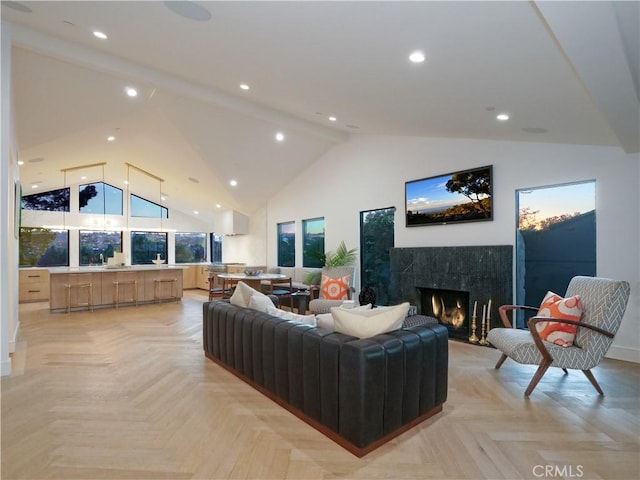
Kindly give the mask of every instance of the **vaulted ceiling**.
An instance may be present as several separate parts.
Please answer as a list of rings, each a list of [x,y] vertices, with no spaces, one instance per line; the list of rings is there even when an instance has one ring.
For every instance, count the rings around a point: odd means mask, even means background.
[[[196,210],[207,220],[217,205],[251,213],[328,150],[353,135],[380,134],[617,146],[632,154],[639,151],[640,116],[638,2],[84,2],[2,2],[3,36],[8,29],[12,37],[13,116],[23,184],[38,184],[37,192],[60,186],[64,167],[106,162],[106,181],[119,185],[126,176],[127,161],[164,179],[165,204],[189,214]],[[407,58],[416,49],[424,53],[427,61],[414,65]],[[124,95],[126,86],[134,86],[140,92],[134,99]],[[91,32],[100,30],[109,37],[101,41]],[[508,113],[509,121],[495,120],[498,113]],[[273,138],[278,131],[286,136],[280,143]]]

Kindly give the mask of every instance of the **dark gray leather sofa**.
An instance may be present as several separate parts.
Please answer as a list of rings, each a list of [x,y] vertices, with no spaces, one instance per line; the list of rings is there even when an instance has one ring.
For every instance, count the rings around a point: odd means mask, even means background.
[[[448,354],[448,333],[445,327],[437,324],[413,326],[367,339],[361,339],[282,319],[253,310],[235,306],[223,301],[206,302],[203,307],[203,345],[206,356],[227,369],[356,455],[362,456],[440,411],[447,396]]]

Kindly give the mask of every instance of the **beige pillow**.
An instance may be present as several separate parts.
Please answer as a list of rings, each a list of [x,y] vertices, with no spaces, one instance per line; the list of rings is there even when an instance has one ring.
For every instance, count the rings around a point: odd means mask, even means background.
[[[374,309],[367,310],[343,309],[336,307],[331,308],[331,312],[335,323],[335,331],[341,333],[361,338],[368,338],[383,333],[389,332],[401,328],[403,322],[407,315],[410,305],[407,301],[399,305],[388,307],[381,307]]]
[[[260,292],[254,289],[245,283],[241,281],[237,283],[237,284],[234,292],[230,299],[230,303],[237,306],[248,308],[250,300],[253,295],[266,296]]]
[[[258,311],[266,313],[269,308],[273,308],[274,304],[270,298],[262,294],[258,293],[259,294],[253,294],[250,299],[248,306],[248,308]]]
[[[330,331],[335,331],[335,326],[333,317],[331,313],[325,313],[321,314],[316,314],[316,326]],[[372,305],[370,304],[360,306],[351,308],[350,311],[367,310],[371,310]],[[335,308],[345,309],[343,305]]]
[[[286,311],[276,308],[273,305],[267,309],[266,313],[283,319],[292,321],[311,325],[315,327],[316,325],[316,317],[312,314],[308,315],[304,315],[296,314],[292,312]]]

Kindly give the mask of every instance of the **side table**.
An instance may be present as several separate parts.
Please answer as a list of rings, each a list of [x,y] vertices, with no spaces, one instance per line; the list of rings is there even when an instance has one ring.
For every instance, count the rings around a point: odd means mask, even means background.
[[[291,294],[292,302],[292,311],[295,304],[298,314],[306,314],[306,310],[307,311],[310,294],[308,291],[298,291]]]

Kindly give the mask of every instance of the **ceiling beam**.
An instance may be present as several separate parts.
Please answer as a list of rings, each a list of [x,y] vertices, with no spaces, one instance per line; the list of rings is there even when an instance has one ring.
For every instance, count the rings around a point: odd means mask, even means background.
[[[223,107],[272,123],[336,142],[344,142],[350,137],[347,133],[319,125],[281,111],[264,106],[211,87],[204,87],[166,73],[162,72],[89,48],[18,25],[12,23],[12,41],[14,45],[42,54],[47,55],[94,70],[121,77],[143,81],[158,87],[164,88],[176,94],[209,104]]]

